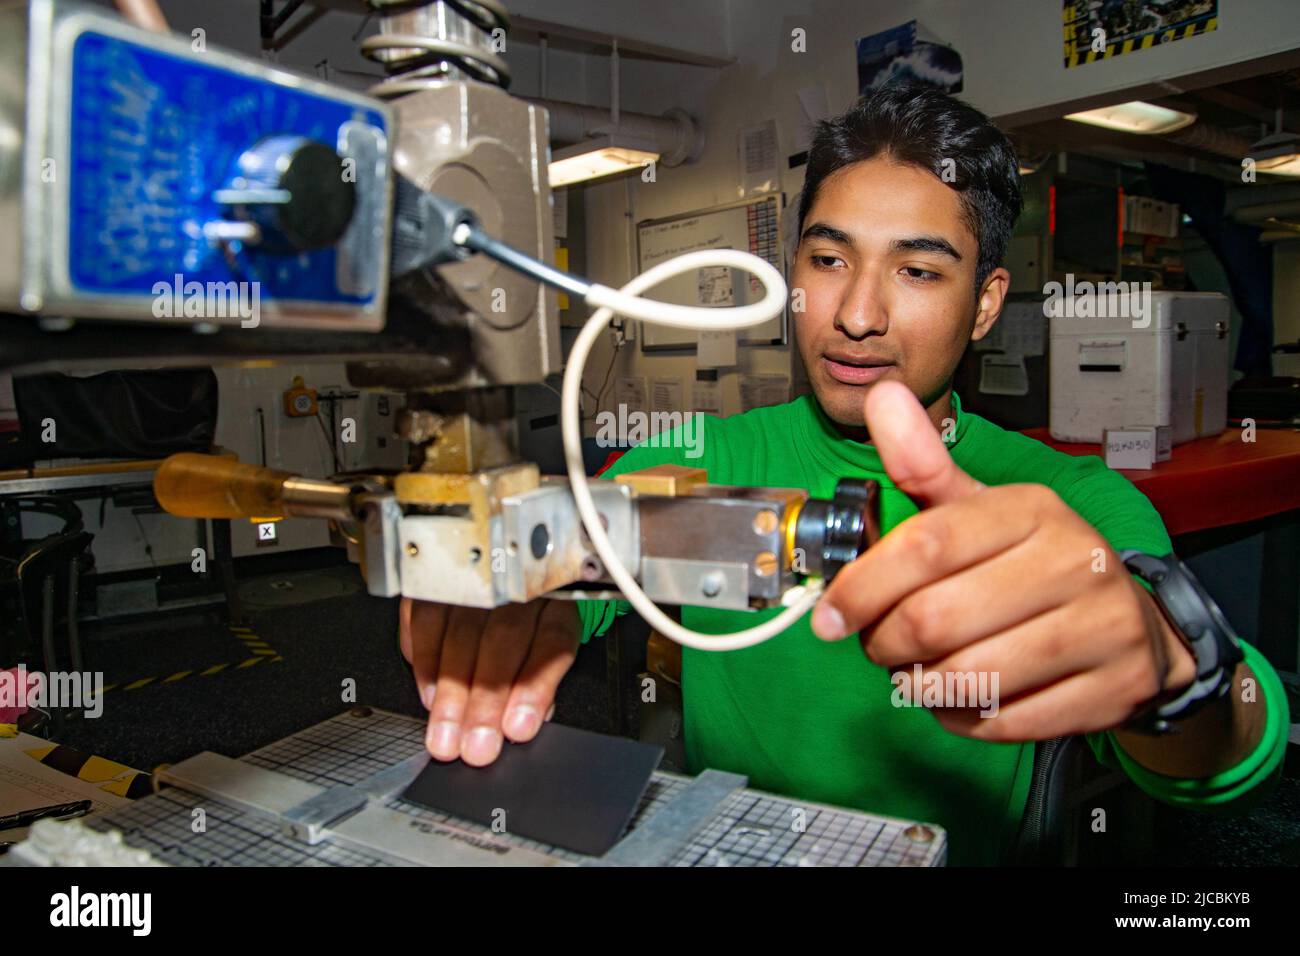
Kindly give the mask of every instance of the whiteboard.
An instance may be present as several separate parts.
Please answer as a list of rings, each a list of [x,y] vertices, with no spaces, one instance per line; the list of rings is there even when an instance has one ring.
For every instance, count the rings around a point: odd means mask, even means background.
[[[679,254],[702,249],[736,249],[755,253],[785,274],[781,237],[781,193],[770,193],[735,203],[659,219],[641,221],[637,226],[639,271],[644,271]],[[642,293],[648,297],[679,304],[721,307],[754,303],[762,297],[761,283],[744,272],[723,268],[697,270],[666,281]],[[640,339],[642,351],[695,348],[699,332],[642,323]],[[787,317],[784,311],[765,324],[736,332],[739,343],[751,345],[782,345],[787,339]]]

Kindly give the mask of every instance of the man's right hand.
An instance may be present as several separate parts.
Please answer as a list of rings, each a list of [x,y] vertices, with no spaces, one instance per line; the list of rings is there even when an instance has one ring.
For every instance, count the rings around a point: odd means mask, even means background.
[[[580,640],[580,619],[574,602],[541,599],[525,604],[511,604],[489,611],[402,598],[400,609],[400,644],[403,655],[412,666],[420,698],[430,715],[425,744],[432,757],[443,762],[461,759],[473,766],[489,765],[500,755],[505,739],[520,743],[532,739],[552,712],[557,685],[573,663]]]

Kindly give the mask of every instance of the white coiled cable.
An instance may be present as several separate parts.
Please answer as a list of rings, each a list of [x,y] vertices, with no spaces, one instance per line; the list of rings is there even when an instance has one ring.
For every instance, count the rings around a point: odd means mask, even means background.
[[[608,572],[632,606],[653,629],[684,646],[709,651],[733,650],[756,645],[788,629],[814,606],[823,588],[818,577],[787,593],[785,611],[757,626],[731,634],[716,635],[693,631],[670,618],[647,595],[621,561],[602,524],[589,487],[582,456],[580,399],[583,370],[594,344],[615,314],[652,324],[678,328],[704,330],[735,330],[759,325],[779,315],[785,304],[788,289],[780,273],[764,259],[739,250],[721,249],[687,253],[653,267],[617,290],[594,284],[586,292],[585,301],[597,309],[582,328],[571,351],[562,386],[561,423],[567,469],[577,508],[590,540]],[[759,303],[722,308],[677,305],[640,297],[640,293],[676,276],[712,266],[741,270],[757,277],[766,291]]]

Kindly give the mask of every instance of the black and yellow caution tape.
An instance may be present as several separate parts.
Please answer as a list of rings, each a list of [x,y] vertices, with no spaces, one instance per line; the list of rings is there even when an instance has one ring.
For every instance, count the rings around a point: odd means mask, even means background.
[[[249,628],[231,625],[229,629],[245,646],[252,656],[269,658],[273,660],[283,660],[271,647]],[[246,662],[237,666],[246,666]]]
[[[92,784],[107,792],[130,799],[135,799],[153,792],[151,774],[136,770],[126,765],[100,757],[86,754],[67,745],[52,744],[48,746],[24,751],[28,756],[53,769]]]
[[[130,691],[153,685],[173,684],[191,677],[213,676],[225,672],[250,668],[264,662],[282,662],[284,658],[249,627],[230,625],[229,630],[244,646],[247,656],[238,661],[218,663],[210,666],[181,670],[168,675],[147,677],[107,684],[103,688],[104,692],[115,690]]]
[[[1064,31],[1064,66],[1069,68],[1127,54],[1177,40],[1186,39],[1217,30],[1218,17],[1211,17],[1166,30],[1153,32],[1140,37],[1133,37],[1107,44],[1102,52],[1089,48],[1081,51],[1075,41],[1086,43],[1088,36],[1076,36],[1076,25],[1066,24]]]

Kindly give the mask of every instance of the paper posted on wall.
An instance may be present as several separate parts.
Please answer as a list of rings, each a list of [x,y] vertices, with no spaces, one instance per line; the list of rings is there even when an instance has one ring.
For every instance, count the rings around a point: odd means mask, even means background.
[[[1012,353],[997,354],[987,353],[981,356],[981,371],[979,389],[981,393],[993,395],[1024,396],[1029,393],[1028,375],[1023,355]]]
[[[624,407],[629,411],[645,411],[647,395],[645,377],[641,376],[634,377],[621,377],[616,379],[615,390],[615,405]]]
[[[652,380],[652,412],[683,412],[683,384],[681,378],[673,377],[657,377]]]
[[[774,119],[763,123],[743,128],[738,132],[738,146],[741,186],[741,195],[745,196],[772,191],[779,188],[779,178],[777,128]]]
[[[1044,356],[1047,325],[1047,319],[1043,311],[1044,307],[1042,301],[1006,302],[1001,314],[991,330],[981,339],[972,344],[973,351],[999,351],[1029,357]]]
[[[735,330],[722,330],[718,331],[700,331],[697,350],[697,368],[721,368],[735,366],[737,362],[737,336]]]
[[[741,412],[757,408],[783,404],[789,400],[790,380],[788,376],[776,374],[740,375]]]
[[[723,266],[702,268],[698,270],[698,301],[700,305],[713,307],[734,305],[735,299],[731,268]]]
[[[722,399],[720,382],[696,381],[693,386],[693,393],[692,410],[698,412],[720,416],[722,415]]]

